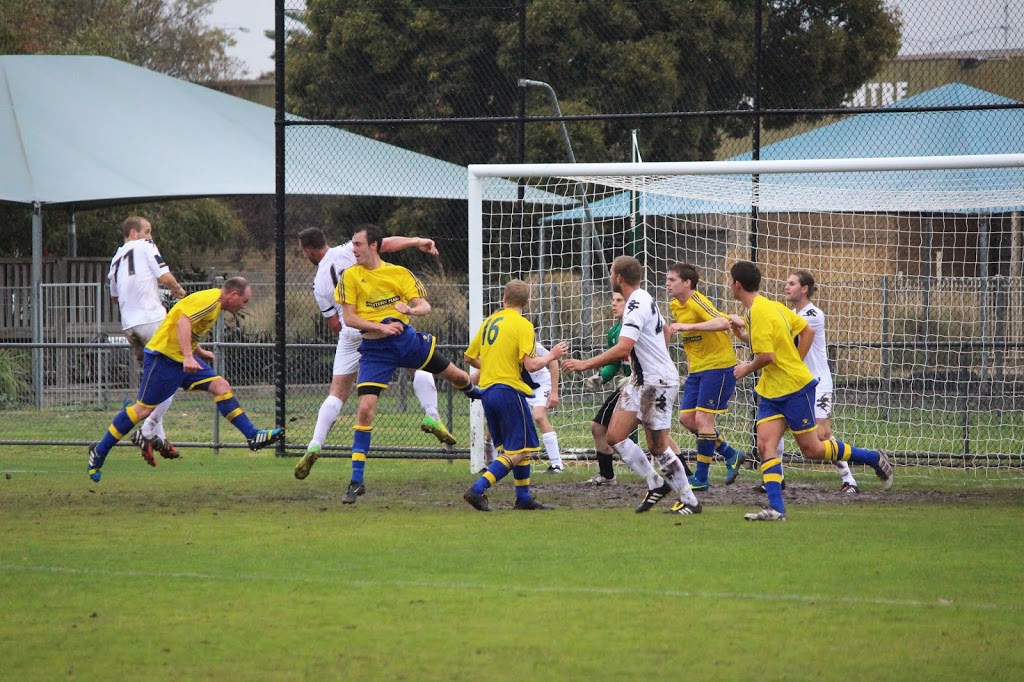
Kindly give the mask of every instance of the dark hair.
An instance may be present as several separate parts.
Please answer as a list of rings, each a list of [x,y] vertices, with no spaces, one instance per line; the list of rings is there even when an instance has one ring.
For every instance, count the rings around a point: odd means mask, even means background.
[[[643,267],[637,259],[630,256],[619,256],[613,261],[612,266],[613,272],[621,277],[629,286],[638,286],[643,278]]]
[[[800,285],[808,287],[807,295],[810,300],[816,293],[818,288],[811,273],[805,270],[798,270],[793,273],[798,279]]]
[[[298,233],[298,239],[302,248],[306,248],[319,250],[327,247],[327,241],[323,231],[315,227],[311,227],[305,229]]]
[[[668,271],[674,273],[683,281],[689,280],[691,283],[691,288],[696,291],[699,281],[699,274],[695,266],[689,263],[683,263],[679,262],[669,266]]]
[[[730,270],[730,274],[733,280],[741,284],[744,291],[751,292],[755,292],[759,291],[762,275],[757,265],[749,261],[739,261],[732,266]]]
[[[365,232],[368,245],[376,244],[378,253],[386,236],[381,228],[373,224],[363,224],[355,227],[352,233],[353,236],[360,232]]]
[[[249,282],[243,277],[239,276],[235,276],[230,278],[224,282],[223,287],[224,291],[231,292],[235,292],[241,294],[250,286]]]

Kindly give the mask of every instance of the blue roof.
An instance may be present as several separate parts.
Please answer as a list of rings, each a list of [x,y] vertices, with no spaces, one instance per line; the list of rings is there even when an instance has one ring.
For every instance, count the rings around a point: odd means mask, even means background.
[[[761,148],[761,160],[831,159],[1008,154],[1024,152],[1024,109],[861,114]],[[872,173],[773,174],[760,176],[761,210],[772,211],[774,201],[787,204],[786,210],[812,210],[789,207],[790,186],[819,187],[824,191],[840,186],[849,190],[847,195],[836,196],[829,210],[871,210],[871,196],[880,190],[918,192],[923,189],[945,190],[951,186],[952,174],[957,173],[956,187],[965,190],[1024,186],[1024,170],[1016,168],[963,171],[911,171]],[[639,214],[677,215],[711,213],[734,213],[749,209],[749,203],[703,200],[658,194],[656,182],[639,199]],[[911,108],[945,106],[1015,104],[1019,102],[959,83],[953,83],[902,100],[893,108]],[[625,217],[631,210],[628,191],[590,203],[591,214],[596,218]],[[750,197],[751,176],[718,176],[742,184],[736,195]],[[582,220],[583,212],[580,207],[551,216],[548,221]],[[753,156],[750,152],[727,159],[731,161],[749,161]],[[908,204],[904,210],[915,210]]]

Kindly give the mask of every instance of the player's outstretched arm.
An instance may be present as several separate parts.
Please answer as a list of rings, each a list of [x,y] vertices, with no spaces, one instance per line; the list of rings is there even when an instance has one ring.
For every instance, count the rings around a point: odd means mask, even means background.
[[[522,359],[523,367],[529,372],[535,372],[562,358],[568,351],[568,344],[564,342],[560,342],[553,347],[548,353],[540,357],[532,357],[528,355],[524,355]]]
[[[386,238],[382,241],[380,251],[381,253],[394,252],[410,248],[416,248],[423,252],[433,256],[439,256],[439,252],[435,244],[434,240],[425,238],[396,236]]]
[[[630,353],[634,345],[634,340],[628,337],[622,336],[616,345],[600,354],[589,359],[584,360],[568,359],[563,362],[561,368],[565,373],[579,372],[600,367],[615,361],[620,361]]]

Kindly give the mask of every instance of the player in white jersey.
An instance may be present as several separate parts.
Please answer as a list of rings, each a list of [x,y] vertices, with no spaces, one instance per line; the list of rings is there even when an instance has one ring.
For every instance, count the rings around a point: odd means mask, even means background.
[[[814,332],[813,341],[805,357],[804,361],[811,373],[818,381],[815,390],[815,404],[814,409],[819,440],[826,441],[832,437],[830,418],[832,409],[833,380],[828,363],[825,333],[825,316],[822,310],[810,302],[817,289],[813,276],[805,270],[797,270],[787,277],[784,289],[786,302],[796,313],[805,319]],[[859,492],[857,483],[847,463],[838,459],[832,464],[844,481],[840,492],[852,494]],[[780,439],[778,447],[778,454],[781,459],[784,449],[784,442]]]
[[[527,402],[531,409],[533,418],[541,437],[542,442],[549,460],[549,467],[543,472],[553,474],[562,473],[564,468],[559,449],[557,434],[548,417],[548,410],[556,408],[560,404],[559,391],[559,370],[557,362],[529,374],[532,380],[537,385],[532,398],[527,398]],[[548,350],[538,341],[536,347],[536,357],[542,357],[548,354]]]
[[[329,394],[320,407],[314,431],[305,454],[295,466],[295,478],[304,479],[320,455],[320,450],[351,392],[358,371],[360,356],[358,350],[362,337],[359,331],[343,324],[340,307],[335,300],[335,289],[345,269],[356,263],[351,241],[339,246],[330,247],[323,232],[317,228],[309,228],[299,233],[299,241],[304,254],[317,268],[313,286],[313,296],[330,330],[339,335]],[[445,445],[453,445],[457,442],[440,419],[436,385],[432,374],[416,370],[412,373],[414,391],[425,413],[420,430],[433,434]],[[381,252],[394,252],[413,247],[437,257],[438,251],[432,239],[389,236],[382,241]]]
[[[639,513],[646,512],[668,493],[675,491],[680,498],[670,511],[686,515],[700,513],[702,508],[690,487],[683,465],[671,447],[669,433],[673,420],[679,384],[678,372],[668,351],[664,318],[650,294],[640,287],[643,276],[643,267],[634,257],[620,256],[613,262],[610,274],[611,288],[626,299],[619,340],[615,346],[587,360],[563,360],[562,369],[569,373],[597,368],[628,355],[631,359],[632,379],[624,386],[608,427],[607,439],[623,462],[647,481],[648,489],[644,499],[635,511]],[[666,478],[662,478],[636,443],[629,439],[629,435],[641,422],[644,426],[648,445]]]
[[[165,286],[175,298],[183,298],[186,293],[171,272],[152,239],[152,228],[150,222],[142,217],[132,216],[125,220],[121,228],[124,242],[113,257],[108,274],[110,297],[118,304],[123,330],[141,370],[144,348],[167,315],[161,299],[160,285]],[[133,435],[132,442],[139,446],[145,460],[152,466],[157,466],[152,451],[157,450],[164,458],[173,459],[179,456],[178,451],[167,439],[162,420],[172,401],[173,396],[157,406]]]

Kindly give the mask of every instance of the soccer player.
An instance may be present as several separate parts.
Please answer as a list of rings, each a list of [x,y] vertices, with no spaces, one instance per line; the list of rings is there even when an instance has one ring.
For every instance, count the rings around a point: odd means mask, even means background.
[[[144,348],[167,315],[159,290],[160,285],[167,287],[175,298],[183,298],[186,293],[171,272],[152,239],[152,228],[149,221],[139,216],[131,216],[123,222],[121,229],[124,242],[113,257],[108,274],[109,289],[112,300],[118,304],[123,331],[142,370]],[[133,435],[133,442],[140,447],[142,456],[151,466],[155,466],[154,449],[164,458],[171,459],[179,457],[178,451],[167,439],[162,420],[172,401],[173,395],[157,406]]]
[[[346,326],[359,330],[363,338],[358,351],[361,356],[356,388],[359,399],[352,449],[352,478],[341,502],[354,505],[358,496],[365,494],[364,471],[380,392],[387,388],[396,369],[402,367],[423,370],[443,378],[472,399],[478,399],[480,394],[466,373],[435,351],[436,340],[430,334],[421,334],[408,323],[410,317],[427,315],[431,310],[423,284],[406,268],[381,261],[380,250],[385,235],[375,224],[356,227],[351,242],[356,264],[346,269],[335,290],[335,300],[342,306],[342,320]]]
[[[603,384],[616,379],[615,390],[607,397],[590,424],[598,463],[599,471],[586,482],[590,485],[599,486],[616,484],[613,462],[615,458],[607,438],[607,431],[621,391],[630,375],[628,355],[611,361],[602,367],[598,373],[586,378],[586,383],[593,392],[597,392]],[[621,293],[612,293],[611,306],[615,322],[607,333],[607,349],[614,348],[618,343],[622,325],[621,321],[625,306],[625,301]],[[623,375],[616,378],[621,369]]]
[[[208,391],[213,397],[219,412],[246,437],[250,450],[256,451],[281,439],[285,433],[283,427],[257,431],[235,397],[228,382],[217,374],[207,363],[213,359],[213,353],[201,347],[199,339],[209,333],[222,311],[237,313],[247,305],[252,293],[250,284],[242,277],[234,277],[227,280],[222,287],[203,290],[185,297],[172,308],[147,345],[144,354],[143,375],[136,403],[121,410],[115,417],[103,438],[89,449],[88,475],[95,482],[99,482],[104,461],[112,447],[178,389]]]
[[[564,466],[561,458],[557,435],[548,417],[548,410],[556,408],[559,404],[559,370],[556,362],[551,362],[538,370],[530,372],[531,382],[535,384],[532,397],[527,397],[527,403],[532,412],[532,418],[540,432],[540,437],[549,461],[549,466],[543,473],[556,474],[564,472]],[[541,343],[536,342],[535,357],[545,357],[549,352]]]
[[[516,278],[505,285],[502,309],[485,319],[465,352],[467,362],[481,371],[482,402],[489,432],[499,454],[462,497],[478,511],[492,511],[485,491],[512,471],[515,483],[515,510],[544,510],[553,508],[532,498],[530,490],[531,456],[540,450],[538,436],[527,400],[535,391],[524,378],[524,372],[533,373],[547,367],[565,355],[569,347],[564,342],[556,344],[550,351],[539,357],[533,325],[521,315],[529,300],[529,284]]]
[[[689,485],[684,467],[670,445],[669,433],[672,422],[672,413],[679,387],[678,372],[669,354],[664,331],[664,320],[653,298],[640,286],[643,275],[643,266],[634,257],[620,256],[613,261],[610,273],[610,282],[613,291],[622,295],[626,300],[620,335],[616,346],[586,360],[569,359],[563,362],[562,369],[567,372],[584,371],[602,366],[630,354],[633,379],[623,388],[608,428],[608,441],[624,463],[647,481],[648,490],[641,504],[634,509],[638,513],[646,512],[667,494],[674,491],[680,496],[670,511],[686,515],[700,513],[702,508]],[[629,435],[641,422],[644,426],[648,445],[666,478],[662,478],[637,444],[629,439]]]
[[[726,486],[735,483],[744,457],[723,439],[715,427],[716,415],[726,412],[735,388],[734,370],[737,360],[732,341],[730,319],[718,310],[708,298],[698,291],[699,273],[693,265],[688,263],[677,263],[669,267],[666,277],[666,286],[670,297],[670,310],[676,322],[668,326],[668,336],[681,332],[688,365],[688,373],[683,388],[679,420],[684,428],[696,435],[697,449],[696,471],[689,481],[694,491],[707,490],[709,486],[708,473],[716,451],[725,458],[727,472],[725,480]]]
[[[334,292],[345,269],[356,263],[351,242],[330,248],[323,232],[317,228],[308,228],[299,233],[299,242],[304,254],[317,268],[313,284],[313,295],[330,330],[338,336],[331,386],[327,397],[319,408],[315,428],[304,455],[295,465],[294,476],[300,480],[306,478],[320,455],[321,448],[352,391],[359,363],[358,347],[361,342],[360,331],[343,325],[340,304],[335,301]],[[410,370],[413,380],[413,389],[425,413],[420,429],[433,434],[445,445],[456,445],[456,440],[441,421],[438,406],[437,390],[433,376],[424,371]],[[432,239],[393,236],[385,238],[381,245],[381,253],[413,248],[437,257],[438,251]]]
[[[732,295],[747,308],[746,320],[732,319],[734,333],[750,344],[754,359],[737,365],[733,375],[739,380],[761,369],[761,375],[755,389],[759,397],[756,426],[763,482],[768,496],[768,506],[760,511],[746,514],[745,519],[752,521],[785,521],[787,517],[781,491],[782,467],[776,452],[778,443],[787,427],[791,429],[803,455],[809,459],[833,461],[840,460],[866,464],[874,468],[886,491],[892,487],[894,472],[885,452],[861,449],[832,438],[821,442],[816,435],[817,425],[814,416],[814,400],[816,380],[802,359],[813,341],[814,331],[805,320],[783,305],[759,295],[761,272],[755,263],[740,260],[730,270]]]
[[[784,289],[786,302],[796,314],[804,318],[815,333],[812,343],[803,360],[818,381],[815,390],[814,412],[817,425],[817,437],[822,441],[830,439],[832,435],[831,424],[833,381],[827,358],[827,346],[825,334],[825,315],[822,310],[812,303],[811,299],[818,289],[812,274],[805,270],[797,270],[788,276]],[[859,488],[847,462],[837,459],[833,465],[843,482],[840,492],[848,494],[855,494],[859,492]],[[784,449],[784,443],[781,438],[776,452],[781,459]]]

